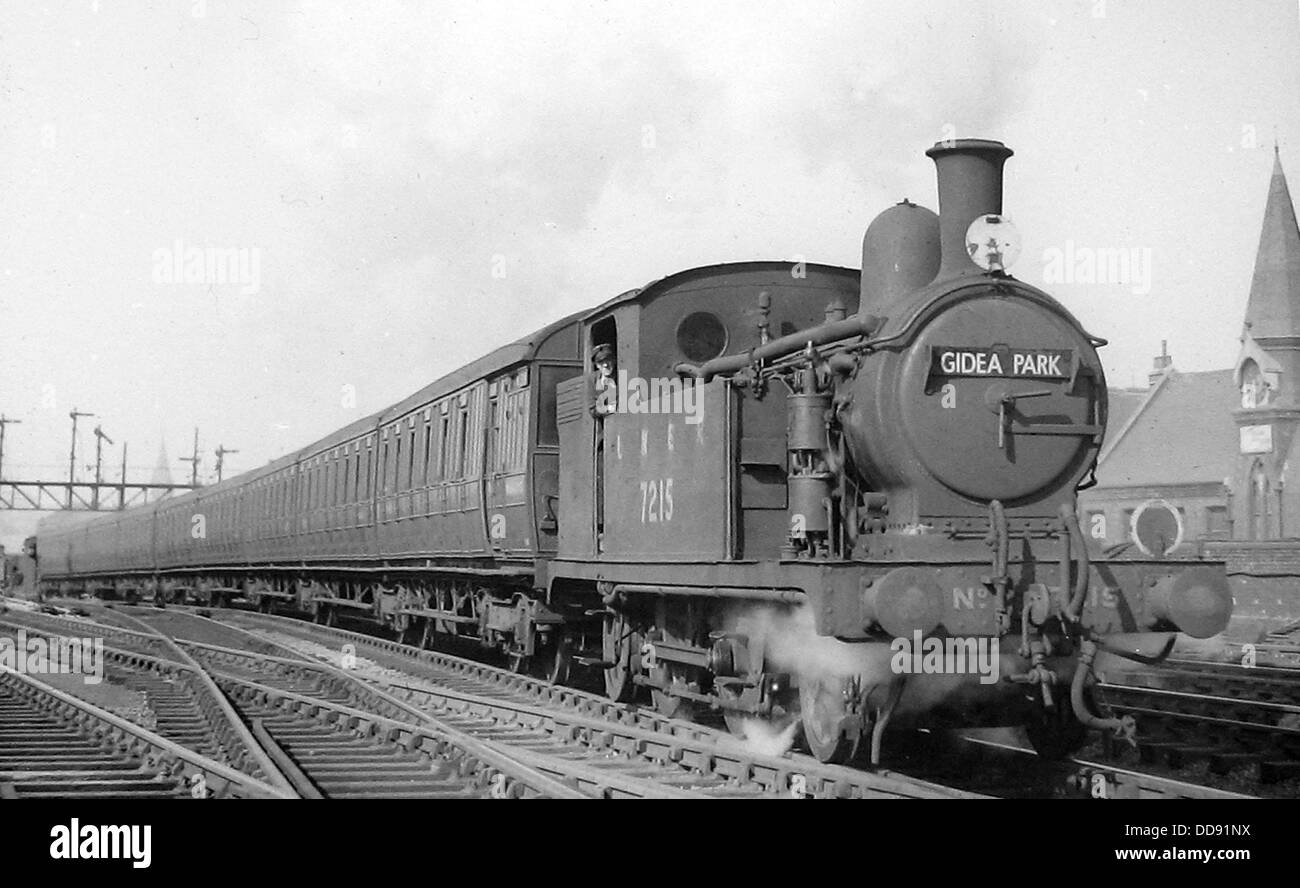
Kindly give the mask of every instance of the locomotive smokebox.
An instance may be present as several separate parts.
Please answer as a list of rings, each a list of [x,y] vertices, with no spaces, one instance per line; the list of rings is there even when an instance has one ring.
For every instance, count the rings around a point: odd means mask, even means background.
[[[942,257],[938,278],[942,279],[964,274],[983,273],[971,259],[966,248],[966,234],[971,223],[981,215],[1002,214],[1003,164],[1014,152],[999,141],[975,139],[941,141],[926,152],[936,163],[940,214],[940,233]]]

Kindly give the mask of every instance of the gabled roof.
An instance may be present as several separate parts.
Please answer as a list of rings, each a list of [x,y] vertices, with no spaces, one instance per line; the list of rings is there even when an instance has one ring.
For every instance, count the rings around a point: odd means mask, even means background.
[[[1097,468],[1098,488],[1208,483],[1221,482],[1235,472],[1238,435],[1232,412],[1240,406],[1240,394],[1233,381],[1233,369],[1192,373],[1167,372],[1149,392],[1141,405],[1107,442]]]
[[[1151,391],[1148,387],[1141,389],[1109,389],[1108,394],[1108,418],[1106,434],[1103,443],[1103,452],[1117,438],[1146,400]]]
[[[1275,148],[1275,160],[1256,259],[1249,300],[1245,320],[1247,331],[1257,340],[1266,340],[1272,337],[1300,336],[1300,230],[1280,159]]]

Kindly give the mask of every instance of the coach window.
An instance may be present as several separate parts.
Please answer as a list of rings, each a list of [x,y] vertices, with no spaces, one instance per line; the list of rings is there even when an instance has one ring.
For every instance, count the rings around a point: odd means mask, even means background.
[[[440,404],[438,461],[437,468],[437,480],[442,481],[447,480],[447,472],[449,464],[450,440],[452,428],[448,403]]]
[[[356,442],[353,442],[346,450],[344,479],[345,501],[350,505],[358,502],[358,470],[359,456]]]
[[[487,439],[485,473],[490,474],[500,471],[502,467],[501,444],[502,437],[501,402],[507,382],[503,381],[489,383],[488,398],[488,419],[486,427]]]
[[[470,411],[466,400],[459,408],[457,419],[457,438],[458,454],[456,462],[458,479],[465,479],[469,473],[469,441],[470,437],[469,418]]]
[[[408,455],[405,478],[405,489],[411,489],[415,487],[415,477],[416,438],[417,434],[414,416],[408,420],[408,442],[407,453]]]
[[[343,447],[342,470],[342,504],[351,505],[354,501],[355,490],[354,485],[354,472],[355,452],[352,444],[348,444]]]
[[[387,467],[387,474],[385,492],[390,494],[396,491],[398,484],[399,469],[402,456],[402,433],[399,425],[395,425],[390,428],[392,443],[391,459]]]
[[[359,485],[356,489],[361,491],[360,500],[365,503],[370,497],[370,458],[370,449],[373,445],[373,438],[367,437],[365,443],[364,460],[359,453],[356,461],[357,481]]]
[[[506,396],[503,427],[505,444],[501,467],[503,471],[514,472],[522,469],[524,461],[523,456],[529,398],[528,387],[520,385]]]
[[[546,446],[559,446],[559,437],[557,419],[557,384],[578,374],[577,370],[571,367],[542,366],[539,372],[539,413],[538,444]]]
[[[433,427],[430,410],[426,410],[424,416],[424,420],[423,424],[424,428],[423,461],[423,485],[428,486],[431,476],[431,466],[430,464],[432,452]]]

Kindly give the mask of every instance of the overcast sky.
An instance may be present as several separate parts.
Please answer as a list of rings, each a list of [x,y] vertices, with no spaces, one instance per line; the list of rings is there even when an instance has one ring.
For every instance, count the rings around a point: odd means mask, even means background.
[[[401,398],[445,372],[552,319],[685,267],[721,261],[792,257],[857,266],[862,231],[876,212],[904,197],[935,207],[933,165],[922,151],[945,136],[1001,138],[1017,151],[1007,168],[1006,208],[1025,244],[1013,274],[1051,290],[1099,337],[1111,385],[1141,383],[1164,338],[1180,370],[1223,368],[1234,360],[1277,135],[1283,162],[1300,194],[1300,5],[1295,0],[827,3],[355,3],[89,0],[42,5],[11,0],[0,7],[0,411],[24,421],[7,432],[4,476],[66,477],[71,408],[97,413],[82,424],[81,452],[93,461],[93,424],[129,446],[133,475],[148,476],[164,438],[177,476],[197,425],[208,475],[217,443],[238,449],[226,469],[243,471]],[[1044,283],[1048,256],[1071,247],[1132,249],[1150,257],[1150,281]],[[171,283],[161,262],[178,246],[240,250],[251,278],[242,282]],[[28,518],[0,512],[0,541],[13,547],[28,530]]]

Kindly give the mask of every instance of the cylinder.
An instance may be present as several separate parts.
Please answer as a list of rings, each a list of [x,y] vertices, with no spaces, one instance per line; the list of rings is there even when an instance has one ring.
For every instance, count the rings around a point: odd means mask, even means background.
[[[935,161],[940,209],[941,264],[937,277],[943,279],[962,274],[983,272],[971,259],[966,248],[966,232],[973,221],[981,215],[1002,213],[1003,164],[1014,153],[1001,142],[976,138],[939,142],[925,153]]]

